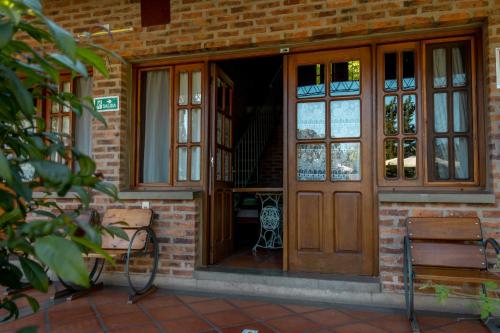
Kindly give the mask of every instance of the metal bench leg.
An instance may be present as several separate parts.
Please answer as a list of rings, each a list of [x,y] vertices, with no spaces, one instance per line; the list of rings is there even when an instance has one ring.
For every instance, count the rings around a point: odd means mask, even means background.
[[[403,273],[404,287],[406,308],[407,316],[410,322],[412,333],[420,333],[420,328],[415,314],[414,307],[414,275],[412,270],[411,249],[411,245],[409,239],[405,236],[404,243],[404,250]]]

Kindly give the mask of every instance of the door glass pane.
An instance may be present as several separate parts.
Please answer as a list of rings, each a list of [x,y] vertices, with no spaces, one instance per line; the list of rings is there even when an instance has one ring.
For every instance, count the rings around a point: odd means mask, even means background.
[[[402,90],[412,90],[416,88],[415,65],[415,55],[414,51],[404,51],[402,54],[402,69],[403,73],[402,84]]]
[[[447,93],[435,93],[434,96],[434,131],[437,133],[444,133],[448,131],[448,124],[447,101]]]
[[[326,120],[325,113],[325,102],[312,102],[310,103],[297,103],[297,138],[302,139],[325,138],[325,124]]]
[[[51,101],[51,113],[58,113],[59,111],[59,104],[53,101]]]
[[[57,133],[59,132],[59,119],[58,117],[54,117],[52,118],[51,119],[51,131]]]
[[[387,91],[395,91],[398,89],[397,70],[397,52],[389,53],[384,54],[384,60],[385,78],[384,89]]]
[[[331,148],[331,181],[345,181],[347,180],[354,181],[361,179],[360,160],[360,142],[349,142],[347,143],[332,143]]]
[[[225,117],[224,116],[225,121],[224,128],[224,145],[229,148],[231,147],[231,121],[229,118]]]
[[[454,87],[464,86],[467,84],[466,69],[466,59],[465,57],[466,51],[464,47],[453,47],[452,50],[452,83]]]
[[[360,94],[360,60],[353,60],[347,62],[331,63],[331,72],[330,95],[333,96],[337,96],[356,95]]]
[[[70,118],[69,116],[66,116],[62,118],[62,134],[63,132],[66,136],[65,135],[63,142],[64,140],[65,145],[69,145],[71,141],[71,137],[69,137],[71,130],[70,125],[71,127]]]
[[[399,144],[398,140],[393,139],[385,140],[385,177],[390,179],[394,179],[398,178],[398,166],[399,162],[398,155],[398,150]]]
[[[195,181],[199,181],[201,177],[200,176],[201,168],[200,164],[201,160],[201,148],[196,146],[191,148],[191,180]]]
[[[414,134],[417,132],[416,127],[416,95],[402,95],[403,117],[403,132],[406,134]]]
[[[183,181],[187,180],[187,155],[188,151],[187,147],[179,147],[178,150],[178,180]]]
[[[218,148],[217,153],[216,168],[217,172],[216,179],[218,180],[222,180],[222,150]]]
[[[228,151],[224,151],[224,180],[227,182],[231,181],[231,174],[232,168],[230,158],[230,154]]]
[[[71,83],[68,81],[64,82],[63,83],[63,87],[62,85],[63,92],[67,93],[71,93]],[[69,102],[65,102],[65,104],[63,104],[63,112],[70,112],[70,106],[66,104],[70,103]]]
[[[196,71],[192,73],[192,104],[201,104],[202,97],[201,86],[201,73],[200,71]]]
[[[226,114],[229,115],[230,115],[231,111],[231,100],[232,90],[230,87],[226,87],[225,92],[224,102],[225,104],[224,109]]]
[[[385,96],[384,102],[385,108],[384,127],[384,131],[385,135],[395,135],[399,133],[398,124],[398,96]]]
[[[447,86],[447,74],[446,53],[446,49],[443,48],[433,49],[433,84],[434,88],[443,88]]]
[[[454,137],[454,146],[455,168],[455,178],[460,179],[469,179],[469,160],[468,137]]]
[[[326,144],[299,144],[297,147],[297,179],[300,181],[322,181],[326,180]]]
[[[192,109],[191,112],[191,141],[194,142],[200,142],[201,138],[201,109]]]
[[[325,69],[323,64],[314,64],[312,65],[308,65],[298,66],[297,71],[297,98],[305,98],[320,97],[325,96]]]
[[[468,103],[467,92],[463,91],[454,91],[453,94],[453,132],[468,132],[468,121],[469,107]]]
[[[415,179],[417,176],[417,170],[416,166],[417,158],[417,139],[411,139],[409,140],[404,140],[403,145],[403,159],[404,157],[403,163],[404,177],[407,179]]]
[[[354,100],[335,100],[330,103],[331,115],[331,138],[339,138],[360,137],[360,102],[359,98]]]
[[[218,77],[217,79],[217,90],[216,103],[218,110],[221,110],[223,106],[223,97],[224,85],[222,81]]]
[[[179,91],[178,104],[181,105],[187,105],[188,103],[188,74],[187,72],[183,72],[179,74]]]
[[[436,179],[449,179],[449,159],[448,142],[448,138],[436,138],[434,141],[434,173]]]
[[[217,142],[218,144],[222,144],[222,132],[223,120],[223,116],[222,114],[218,112],[217,115]]]
[[[178,132],[178,142],[181,143],[186,143],[188,139],[188,110],[186,109],[180,109],[179,112],[179,118],[178,123],[179,121]]]

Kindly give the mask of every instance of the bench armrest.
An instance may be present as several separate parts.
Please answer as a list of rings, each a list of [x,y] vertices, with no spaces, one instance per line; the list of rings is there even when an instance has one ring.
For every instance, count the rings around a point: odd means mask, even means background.
[[[489,238],[484,241],[484,246],[486,250],[487,247],[489,243],[494,249],[497,255],[500,254],[500,246],[496,240],[492,238]]]

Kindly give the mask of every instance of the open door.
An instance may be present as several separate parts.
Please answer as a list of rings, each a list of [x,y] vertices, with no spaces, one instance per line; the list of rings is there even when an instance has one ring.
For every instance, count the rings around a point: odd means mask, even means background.
[[[288,139],[289,172],[288,176],[289,268],[293,271],[370,275],[374,274],[375,247],[374,240],[373,211],[372,116],[371,69],[370,48],[362,48],[290,55],[288,90],[289,94]]]
[[[232,206],[233,198],[233,175],[232,160],[233,162],[232,107],[234,86],[232,81],[216,64],[212,64],[211,71],[211,129],[210,152],[210,264],[216,263],[231,254],[233,243],[233,228],[232,224],[233,212]]]

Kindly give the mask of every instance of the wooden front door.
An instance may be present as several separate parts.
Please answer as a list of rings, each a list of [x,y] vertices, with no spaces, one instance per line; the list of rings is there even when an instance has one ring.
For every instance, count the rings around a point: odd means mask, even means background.
[[[296,271],[369,275],[374,275],[374,258],[373,193],[372,176],[374,169],[372,158],[372,97],[370,48],[352,49],[290,55],[288,70],[288,93],[289,97],[288,122],[288,141],[289,169],[288,173],[289,253],[289,270]]]
[[[233,153],[232,132],[232,106],[234,86],[232,80],[219,68],[213,63],[211,70],[211,123],[210,166],[210,263],[213,264],[218,262],[226,257],[231,253],[233,245],[233,232],[232,221],[233,213],[232,208],[233,188],[232,157]]]

